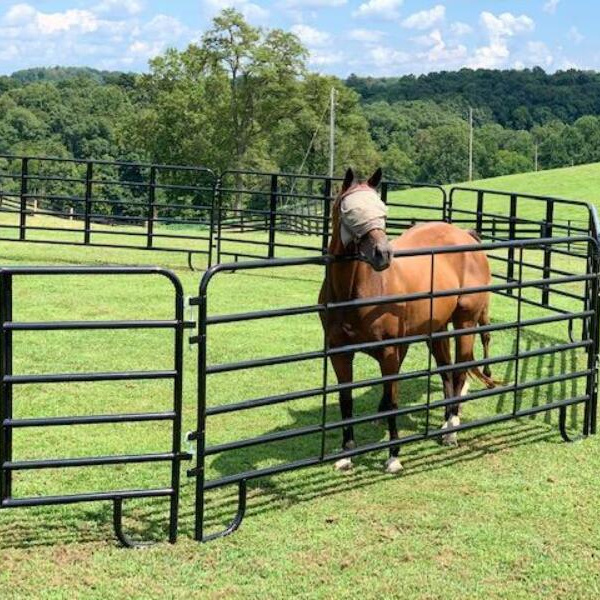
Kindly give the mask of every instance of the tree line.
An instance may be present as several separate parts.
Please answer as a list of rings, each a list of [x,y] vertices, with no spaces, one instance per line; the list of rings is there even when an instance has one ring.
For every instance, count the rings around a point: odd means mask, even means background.
[[[247,23],[239,12],[228,8],[218,15],[200,41],[180,51],[171,49],[151,61],[146,75],[64,67],[31,69],[0,78],[0,153],[202,165],[218,170],[241,169],[322,174],[328,170],[328,104],[331,87],[337,90],[336,173],[351,164],[362,172],[382,164],[389,179],[443,183],[465,181],[468,170],[468,106],[475,108],[474,177],[488,177],[532,170],[537,166],[544,169],[600,160],[600,74],[572,70],[549,75],[539,68],[521,71],[462,70],[457,72],[383,79],[349,77],[346,81],[308,71],[306,49],[295,35],[278,29],[263,30]]]

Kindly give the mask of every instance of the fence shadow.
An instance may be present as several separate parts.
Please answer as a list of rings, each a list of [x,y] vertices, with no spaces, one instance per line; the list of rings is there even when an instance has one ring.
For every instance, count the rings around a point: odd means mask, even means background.
[[[521,446],[544,442],[552,444],[561,443],[551,413],[541,413],[487,429],[460,433],[460,445],[456,448],[437,447],[434,440],[403,446],[400,450],[404,471],[399,480],[452,467],[456,464],[480,460],[486,456]],[[112,507],[110,503],[96,503],[76,507],[45,507],[20,511],[0,511],[0,549],[87,543],[103,543],[112,538]],[[295,473],[249,481],[248,516],[271,512],[283,506],[309,502],[324,496],[332,496],[370,487],[390,478],[382,469],[385,450],[355,458],[357,466],[349,475],[336,473],[329,464],[304,470],[300,478]],[[216,456],[210,463],[210,477],[217,477],[318,454],[320,450],[320,436],[310,436],[248,448]],[[126,502],[126,528],[136,537],[161,541],[167,538],[168,515],[166,501]],[[539,379],[547,372],[568,372],[576,369],[578,354],[573,351],[521,360],[519,370],[519,381]],[[235,511],[234,490],[231,486],[207,493],[206,530],[220,529]],[[567,381],[550,387],[534,388],[529,395],[516,396],[517,406],[541,406],[576,393],[575,383]],[[194,480],[183,477],[180,536],[192,537]],[[321,409],[297,410],[291,403],[286,408],[293,424],[263,432],[268,433],[320,423]],[[557,344],[563,340],[524,329],[521,336],[521,351]],[[356,415],[375,412],[380,396],[379,389],[373,387],[356,396]],[[387,434],[384,424],[368,422],[357,429],[357,442],[362,443],[384,439]],[[400,394],[415,403],[423,402],[427,392],[427,380],[403,382]],[[422,411],[399,418],[399,427],[404,435],[424,430],[426,415]],[[513,409],[515,395],[509,391],[493,399],[493,414],[502,414]],[[494,375],[505,383],[514,381],[514,360],[496,366]],[[333,452],[340,444],[341,431],[334,431],[327,436],[328,449]],[[569,410],[569,426],[575,429],[579,426],[577,406]],[[330,420],[339,420],[338,408],[332,404],[328,416]],[[431,386],[441,398],[441,387],[436,380]],[[469,408],[465,412],[468,421]]]

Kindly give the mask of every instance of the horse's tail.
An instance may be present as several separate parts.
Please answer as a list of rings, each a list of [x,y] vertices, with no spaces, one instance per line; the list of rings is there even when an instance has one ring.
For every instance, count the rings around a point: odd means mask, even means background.
[[[487,375],[478,367],[472,367],[469,371],[469,375],[474,378],[479,379],[488,389],[492,389],[502,382],[495,380],[491,377]]]

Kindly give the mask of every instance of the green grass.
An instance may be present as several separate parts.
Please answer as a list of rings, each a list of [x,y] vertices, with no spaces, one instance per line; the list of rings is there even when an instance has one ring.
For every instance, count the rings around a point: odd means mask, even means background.
[[[460,447],[447,450],[432,440],[404,447],[401,454],[405,470],[398,478],[383,474],[384,452],[360,457],[353,472],[341,475],[327,465],[251,482],[248,513],[241,529],[231,537],[204,545],[193,543],[193,480],[183,478],[180,540],[175,547],[164,543],[143,551],[123,551],[112,538],[110,505],[94,504],[0,512],[0,578],[3,598],[166,598],[175,597],[440,598],[598,598],[599,588],[600,529],[596,523],[600,442],[595,437],[570,446],[559,439],[555,412],[460,434]],[[15,281],[15,318],[20,320],[69,319],[169,318],[173,310],[169,283],[159,278],[38,277]],[[15,373],[170,368],[172,337],[160,332],[94,332],[15,333]],[[157,381],[25,386],[15,389],[15,416],[89,414],[168,409],[171,387]],[[15,432],[15,459],[161,451],[169,447],[169,432],[163,423],[31,430]],[[314,303],[323,273],[317,266],[276,271],[217,275],[210,285],[210,314]],[[209,360],[211,364],[320,348],[323,338],[315,315],[214,327],[209,331]],[[14,495],[21,496],[168,484],[168,470],[156,464],[22,473],[15,476]],[[174,267],[188,294],[196,294],[200,275],[185,270],[185,257],[178,255],[0,242],[1,264],[134,264],[156,262]],[[319,385],[322,374],[320,361],[210,377],[209,403],[218,404]],[[316,423],[320,417],[320,397],[208,420],[210,444]],[[319,448],[319,438],[309,436],[209,459],[209,478],[313,455]],[[167,511],[165,501],[128,502],[126,528],[140,537],[164,540]],[[582,352],[569,352],[521,362],[519,381],[586,367]],[[566,326],[562,324],[521,330],[521,350],[531,350],[567,341]],[[224,489],[208,495],[207,530],[215,530],[225,525],[235,509],[233,490]],[[185,351],[184,430],[195,428],[197,351]],[[517,398],[519,407],[535,406],[581,393],[581,383],[557,384],[539,394],[528,390]],[[465,406],[464,420],[510,411],[514,398],[510,394]],[[422,379],[401,386],[401,403],[416,404],[424,401],[427,381]],[[516,303],[495,296],[492,305],[493,322],[515,321]],[[373,412],[380,396],[377,388],[356,393],[356,414]],[[493,335],[492,356],[515,352],[515,331]],[[369,423],[356,430],[359,443],[386,439],[384,427]],[[421,412],[401,420],[401,436],[423,430],[425,416]],[[428,357],[422,348],[413,347],[403,370],[422,369]],[[376,375],[375,362],[361,356],[356,367],[357,379]],[[494,376],[509,383],[516,377],[509,362],[496,367]],[[555,266],[581,273],[581,261],[556,260]],[[581,425],[581,409],[569,410],[569,426],[576,431]],[[339,420],[335,397],[328,401],[327,420]],[[337,433],[327,437],[327,449],[333,451],[340,445]],[[548,313],[534,307],[525,309],[523,319]],[[433,380],[434,400],[442,395],[437,378]],[[575,304],[555,297],[560,306],[576,309]],[[531,250],[525,260],[539,262],[539,254]],[[582,286],[574,284],[564,288],[578,294]],[[442,423],[442,413],[435,413],[432,423]],[[37,217],[35,223],[49,223],[51,218]],[[535,270],[525,270],[526,277],[536,277]]]

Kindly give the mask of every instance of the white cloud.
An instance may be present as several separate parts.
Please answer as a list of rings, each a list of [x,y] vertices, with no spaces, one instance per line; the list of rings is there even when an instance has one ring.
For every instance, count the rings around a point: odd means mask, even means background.
[[[399,18],[400,14],[399,10],[403,3],[403,0],[369,0],[360,5],[357,10],[352,13],[354,17],[371,17],[387,19],[395,19]]]
[[[510,57],[511,52],[508,46],[508,38],[533,31],[535,27],[534,21],[526,15],[517,16],[507,12],[497,16],[488,12],[482,12],[480,16],[480,23],[489,37],[488,45],[476,48],[473,55],[467,63],[471,68],[499,68],[506,65]]]
[[[310,64],[316,66],[328,66],[341,63],[346,59],[343,53],[339,51],[335,51],[314,49],[310,51],[309,62]]]
[[[125,15],[138,15],[144,10],[144,2],[141,0],[103,0],[92,8],[93,12],[107,16],[113,17],[117,17]]]
[[[390,67],[406,64],[411,58],[410,54],[388,47],[378,46],[371,49],[368,54],[371,60],[376,64],[383,63]]]
[[[346,5],[348,0],[284,0],[283,4],[289,8],[295,8],[299,9],[308,8],[318,8],[337,7],[341,6]]]
[[[302,43],[309,47],[314,47],[325,46],[331,43],[332,39],[330,34],[307,25],[302,24],[298,24],[291,27],[291,32],[298,36]]]
[[[461,44],[452,46],[448,46],[443,38],[441,31],[439,29],[435,29],[425,35],[414,38],[414,41],[420,45],[428,47],[428,50],[416,54],[420,61],[426,61],[433,66],[443,66],[447,68],[463,61],[467,54],[467,48]]]
[[[538,41],[530,41],[527,45],[527,59],[529,64],[536,66],[548,67],[552,65],[554,61],[554,59],[548,47],[544,42]]]
[[[348,34],[349,39],[367,44],[372,44],[380,42],[386,34],[385,32],[377,30],[367,29],[359,29],[352,29]]]
[[[259,5],[248,0],[206,0],[206,4],[209,10],[211,16],[216,14],[226,8],[236,8],[248,21],[266,21],[270,14],[268,10]]]
[[[556,11],[560,0],[548,0],[543,6],[543,11],[549,14],[554,14]]]
[[[450,32],[456,36],[460,36],[467,35],[472,33],[473,29],[469,24],[462,22],[458,21],[450,25]]]
[[[572,26],[569,30],[568,34],[567,35],[568,39],[572,41],[573,43],[578,44],[582,42],[585,38],[581,33],[576,26]]]
[[[506,12],[497,16],[489,12],[482,12],[480,18],[480,22],[487,31],[491,38],[510,37],[522,33],[533,31],[535,27],[534,21],[527,15],[514,16],[512,13]]]
[[[9,65],[13,69],[52,64],[89,65],[101,68],[145,67],[147,59],[163,51],[167,46],[182,45],[193,37],[193,32],[175,17],[158,14],[147,20],[141,16],[142,4],[137,0],[120,0],[119,6],[114,0],[107,0],[93,5],[91,9],[71,9],[53,12],[44,12],[27,3],[13,4],[0,18],[0,39],[4,40],[3,48],[0,52],[0,64]]]
[[[439,22],[444,20],[445,16],[445,5],[436,5],[432,9],[420,11],[411,15],[402,21],[402,26],[407,28],[416,29],[428,29],[439,23]]]

